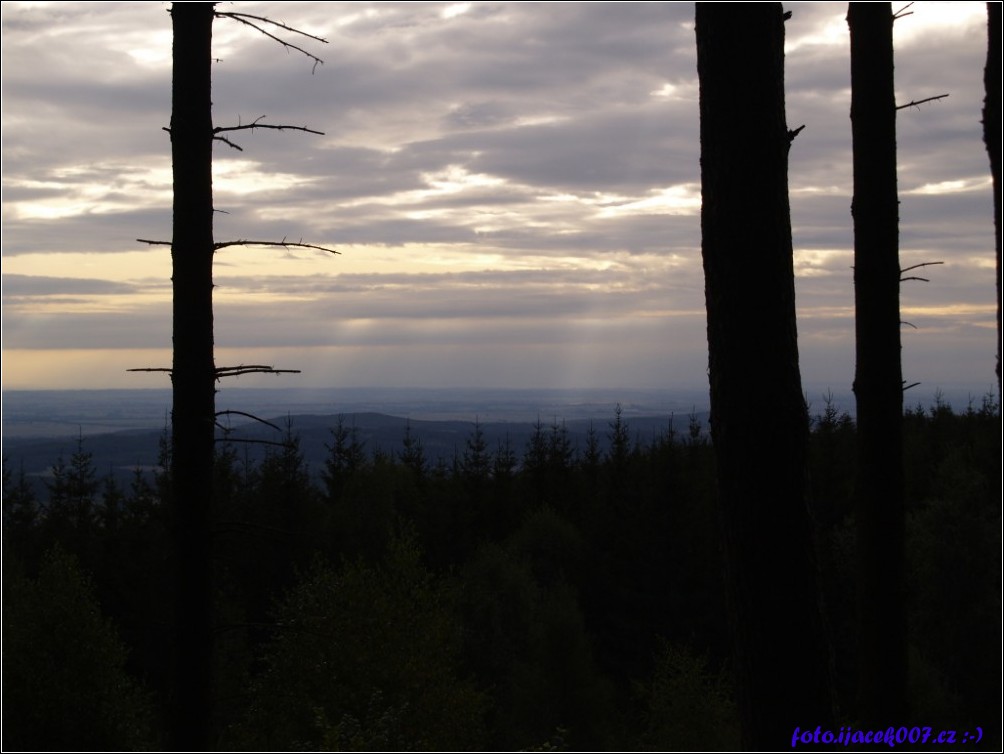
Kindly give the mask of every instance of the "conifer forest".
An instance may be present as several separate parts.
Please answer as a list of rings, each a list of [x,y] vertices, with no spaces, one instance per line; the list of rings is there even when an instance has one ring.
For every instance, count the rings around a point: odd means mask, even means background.
[[[696,69],[690,102],[699,121],[699,246],[689,261],[703,269],[710,416],[670,417],[658,433],[635,431],[621,407],[577,435],[559,417],[535,423],[527,441],[492,438],[473,420],[451,454],[433,453],[409,422],[394,446],[367,442],[350,419],[334,417],[323,449],[305,446],[296,424],[216,405],[231,378],[299,372],[252,361],[230,363],[226,328],[214,329],[217,252],[235,247],[341,255],[323,239],[219,240],[213,156],[262,130],[324,137],[320,130],[263,117],[213,125],[214,22],[264,37],[316,70],[321,36],[219,3],[173,3],[170,125],[157,132],[171,156],[171,239],[136,238],[152,254],[170,252],[171,347],[171,364],[131,367],[171,381],[172,401],[157,460],[136,466],[128,483],[99,466],[84,434],[41,475],[3,458],[3,750],[521,750],[784,750],[802,748],[949,747],[1001,750],[1001,512],[1000,307],[997,311],[996,392],[960,405],[913,403],[903,364],[901,286],[937,260],[904,265],[900,258],[897,112],[947,98],[896,99],[892,25],[913,12],[884,3],[850,3],[845,20],[850,43],[849,140],[854,182],[845,236],[852,245],[854,373],[852,411],[828,397],[814,409],[804,391],[799,355],[788,158],[805,126],[789,127],[785,102],[785,27],[792,15],[778,3],[696,3]],[[980,116],[993,187],[997,290],[1000,297],[1000,3],[989,3],[984,108]],[[225,422],[235,416],[271,427],[271,440],[233,437]],[[468,3],[436,9],[443,19],[471,10]],[[413,294],[402,282],[393,297]]]
[[[367,449],[345,423],[333,426],[323,469],[305,467],[295,428],[259,462],[248,461],[243,446],[219,445],[214,468],[215,496],[213,746],[222,749],[495,749],[736,749],[740,740],[715,502],[715,459],[700,423],[676,421],[650,441],[634,436],[629,422],[617,415],[574,448],[561,423],[539,424],[526,447],[488,446],[475,424],[451,462],[431,462],[410,432],[396,448]],[[127,489],[95,470],[85,439],[68,459],[58,461],[45,496],[4,468],[4,685],[4,742],[11,749],[163,749],[171,694],[171,572],[169,474],[137,474]],[[1000,422],[998,406],[989,401],[958,411],[943,403],[905,410],[906,538],[911,709],[922,724],[959,730],[982,725],[985,750],[992,749],[1000,680],[994,652],[999,640],[999,522]],[[851,499],[855,475],[855,422],[831,404],[812,417],[809,472],[821,591],[832,646],[835,704],[844,726],[855,720],[855,537]]]

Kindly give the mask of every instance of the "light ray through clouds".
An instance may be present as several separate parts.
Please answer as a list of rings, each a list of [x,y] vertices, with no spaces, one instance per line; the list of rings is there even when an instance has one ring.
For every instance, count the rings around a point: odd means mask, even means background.
[[[256,360],[304,369],[295,386],[706,387],[706,351],[699,227],[700,195],[696,57],[691,3],[248,3],[240,10],[274,18],[330,40],[318,69],[249,30],[221,19],[214,25],[214,118],[219,125],[255,119],[313,127],[326,135],[242,133],[240,154],[220,144],[214,171],[217,238],[301,239],[340,249],[342,256],[256,248],[229,248],[217,255],[217,341],[220,363]],[[167,3],[3,3],[3,386],[10,388],[155,387],[154,377],[125,374],[124,369],[170,362],[170,262],[167,247],[138,245],[136,238],[166,239],[170,232],[171,183],[169,142],[171,38]],[[919,3],[896,26],[898,96],[903,102],[947,92],[950,98],[899,114],[899,145],[903,264],[945,261],[903,292],[904,317],[918,327],[904,335],[904,373],[913,381],[983,392],[994,384],[993,233],[987,158],[979,136],[987,21],[983,3]],[[788,122],[807,126],[792,145],[790,172],[802,368],[806,384],[847,389],[854,371],[848,37],[843,3],[790,4],[786,72]]]

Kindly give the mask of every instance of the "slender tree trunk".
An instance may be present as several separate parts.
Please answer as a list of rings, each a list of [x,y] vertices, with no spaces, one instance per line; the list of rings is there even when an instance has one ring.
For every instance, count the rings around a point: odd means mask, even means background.
[[[214,448],[215,390],[212,293],[213,229],[211,77],[211,47],[214,7],[212,3],[173,3],[171,10],[173,29],[173,71],[171,133],[174,195],[172,248],[173,276],[173,348],[172,475],[174,552],[176,560],[176,654],[172,730],[175,749],[210,749],[212,633],[212,598],[209,519],[211,509]]]
[[[856,370],[854,384],[857,408],[858,470],[856,501],[857,546],[859,551],[858,612],[859,711],[865,723],[887,725],[906,718],[906,623],[904,599],[904,523],[902,437],[903,389],[900,334],[896,128],[892,31],[893,17],[890,3],[852,3],[848,12],[851,46],[853,171],[854,271],[856,324]]]
[[[812,528],[806,500],[808,421],[798,362],[792,246],[787,177],[788,152],[791,140],[784,117],[784,17],[780,3],[697,3],[696,22],[699,79],[702,194],[702,253],[705,274],[713,439],[718,466],[720,518],[723,531],[744,748],[772,750],[789,747],[795,727],[825,726],[833,720],[829,649],[820,608]]]
[[[993,188],[996,259],[997,323],[997,357],[996,372],[998,379],[998,395],[1001,395],[1002,288],[1001,195],[1002,124],[1001,117],[1002,62],[1001,32],[1002,4],[998,2],[988,2],[988,50],[984,76],[985,95],[983,113],[983,135],[990,162]]]

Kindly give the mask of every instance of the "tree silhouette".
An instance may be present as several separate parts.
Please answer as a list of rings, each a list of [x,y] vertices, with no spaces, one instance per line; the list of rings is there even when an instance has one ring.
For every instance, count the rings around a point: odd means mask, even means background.
[[[49,493],[49,502],[48,507],[53,519],[64,525],[69,523],[78,536],[85,537],[95,520],[94,513],[94,500],[99,488],[91,453],[84,450],[83,435],[79,434],[76,443],[76,448],[66,464],[60,456],[51,469],[52,480],[46,483]]]
[[[171,245],[173,296],[173,363],[171,368],[150,370],[170,372],[173,389],[171,440],[171,482],[175,563],[176,661],[172,722],[173,744],[177,749],[205,749],[211,744],[212,697],[213,593],[211,533],[213,506],[212,487],[216,422],[215,393],[219,378],[255,372],[277,373],[286,371],[263,365],[216,366],[214,359],[213,308],[213,257],[218,249],[235,245],[322,247],[285,241],[214,241],[213,227],[212,149],[215,140],[241,150],[223,133],[260,128],[311,131],[303,127],[262,123],[260,118],[244,125],[214,127],[212,120],[212,23],[218,15],[247,25],[320,63],[319,59],[262,28],[266,24],[303,35],[300,31],[254,15],[217,11],[214,3],[173,3],[170,11],[173,29],[172,112],[170,129],[173,172],[173,221],[171,242],[139,240],[149,243]]]
[[[9,560],[5,562],[3,628],[3,672],[4,696],[3,744],[6,750],[79,750],[83,751],[148,750],[160,748],[153,735],[151,701],[126,671],[128,653],[116,628],[101,612],[96,587],[75,556],[56,543],[43,552],[37,574],[26,573],[19,562]]]
[[[427,462],[422,441],[413,435],[409,418],[406,422],[400,457],[401,462],[415,474],[416,480],[420,480],[425,476],[427,469]]]
[[[855,242],[854,269],[856,328],[856,365],[854,388],[857,403],[858,471],[856,501],[857,544],[859,555],[859,704],[867,722],[878,724],[883,720],[905,719],[906,627],[903,585],[904,540],[902,432],[903,396],[899,308],[898,205],[896,163],[896,108],[893,71],[893,15],[890,3],[850,3],[847,16],[851,42],[852,125],[854,189],[852,209]]]
[[[465,440],[465,446],[460,461],[460,468],[462,476],[469,485],[476,490],[489,478],[491,467],[491,456],[480,421],[476,419],[472,431]]]
[[[13,534],[19,534],[32,528],[39,519],[40,511],[38,499],[25,471],[23,459],[15,477],[8,463],[8,459],[4,457],[2,467],[3,527],[4,542]]]
[[[1001,393],[1001,355],[1002,321],[1001,301],[1002,291],[1001,253],[1001,105],[1002,71],[1001,29],[1002,7],[1001,2],[988,2],[988,49],[984,75],[985,96],[982,121],[984,142],[989,156],[993,187],[996,259],[997,323],[997,336],[998,340],[996,373],[998,378],[998,393]]]
[[[176,3],[170,8],[173,30],[173,61],[171,134],[174,202],[172,235],[173,329],[174,356],[171,374],[173,390],[171,465],[175,564],[176,631],[174,704],[172,722],[173,746],[181,750],[193,750],[210,746],[212,635],[212,587],[210,549],[210,514],[212,507],[216,377],[213,346],[213,243],[211,52],[214,5],[205,3]]]
[[[806,505],[808,423],[798,364],[791,229],[787,180],[788,151],[794,134],[786,126],[784,99],[784,14],[780,4],[733,4],[697,3],[696,24],[699,81],[702,195],[702,252],[706,285],[712,437],[718,464],[718,493],[726,562],[730,620],[734,639],[738,696],[744,748],[771,749],[790,739],[793,720],[829,721],[833,717],[828,651],[820,610],[812,530]],[[762,407],[771,407],[765,421]]]

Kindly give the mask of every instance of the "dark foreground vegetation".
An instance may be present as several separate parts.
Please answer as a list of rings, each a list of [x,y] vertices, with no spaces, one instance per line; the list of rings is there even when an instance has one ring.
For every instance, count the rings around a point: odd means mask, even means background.
[[[699,425],[672,426],[652,442],[638,442],[619,414],[577,448],[561,425],[539,426],[526,447],[489,446],[476,425],[452,463],[429,463],[419,442],[407,433],[397,451],[370,451],[345,424],[333,427],[325,466],[317,477],[305,466],[295,428],[258,463],[241,446],[219,445],[215,471],[215,740],[220,749],[733,749],[739,745],[715,501],[714,454]],[[166,711],[176,693],[171,676],[172,560],[166,504],[171,479],[138,473],[128,489],[97,475],[84,442],[67,462],[56,462],[47,501],[40,503],[23,473],[4,467],[3,740],[5,749],[139,749],[165,746]],[[958,413],[942,403],[905,412],[905,447],[911,720],[887,724],[985,731],[981,749],[999,747],[1001,592],[1001,425],[999,407],[988,401]],[[810,477],[822,590],[833,650],[839,723],[855,726],[855,537],[851,511],[855,474],[855,425],[829,404],[812,420]],[[792,727],[815,728],[813,721],[792,720]]]

